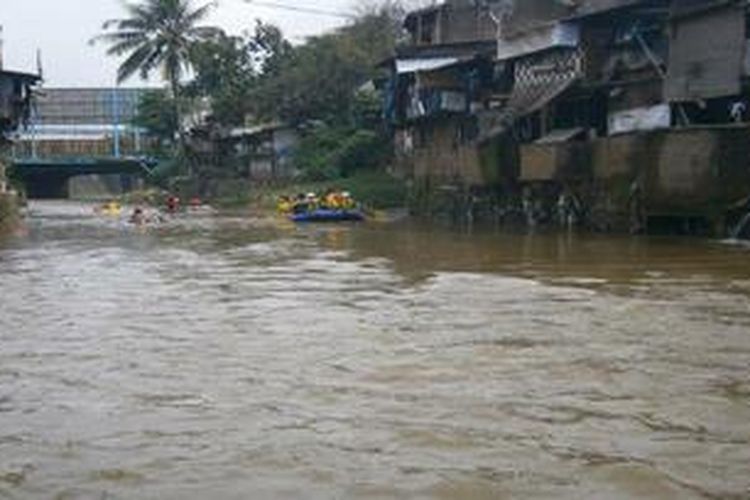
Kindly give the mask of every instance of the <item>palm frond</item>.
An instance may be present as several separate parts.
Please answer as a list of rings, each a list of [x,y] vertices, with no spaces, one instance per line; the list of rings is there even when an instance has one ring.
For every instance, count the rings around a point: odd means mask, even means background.
[[[197,41],[206,41],[219,38],[225,35],[224,31],[219,28],[203,26],[201,27],[194,27],[189,30],[189,37]]]
[[[212,9],[216,7],[216,2],[211,2],[198,8],[193,11],[186,14],[184,18],[185,23],[189,25],[193,25],[198,22],[203,21],[208,15]]]
[[[197,8],[192,8],[190,0],[147,0],[133,1],[123,0],[122,4],[127,16],[121,19],[107,20],[102,27],[103,33],[93,38],[90,43],[102,42],[109,46],[106,54],[125,57],[118,70],[118,82],[137,74],[146,79],[155,69],[160,68],[165,79],[174,87],[185,73],[189,73],[193,59],[193,47],[196,43],[220,36],[223,32],[217,28],[197,25],[207,17],[216,2],[211,2]]]
[[[147,42],[149,39],[147,34],[143,32],[114,32],[110,33],[106,33],[99,35],[92,40],[95,42],[103,42],[112,45],[117,45],[134,42],[141,43]]]
[[[152,45],[148,40],[125,40],[110,46],[106,51],[107,55],[117,56],[121,56],[125,54],[133,52],[140,49],[142,47]]]
[[[151,72],[155,70],[161,63],[163,58],[163,47],[159,45],[156,45],[149,58],[143,61],[140,69],[141,77],[143,80],[147,79]]]
[[[142,72],[142,67],[144,62],[149,60],[153,55],[154,47],[150,45],[144,45],[132,52],[118,68],[117,80],[120,84],[137,73],[140,73],[142,77],[146,77],[149,75]]]

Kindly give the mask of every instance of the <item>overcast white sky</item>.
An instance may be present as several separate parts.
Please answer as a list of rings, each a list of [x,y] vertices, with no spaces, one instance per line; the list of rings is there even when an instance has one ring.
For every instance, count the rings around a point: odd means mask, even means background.
[[[36,68],[36,50],[41,48],[46,87],[62,87],[110,86],[114,84],[117,60],[105,56],[103,45],[91,46],[87,42],[99,32],[103,22],[109,19],[123,17],[123,12],[120,0],[0,0],[0,23],[3,27],[5,69],[34,72]],[[220,0],[209,23],[236,34],[253,27],[255,17],[279,25],[290,39],[295,42],[306,36],[332,29],[344,23],[342,19],[281,10],[248,4],[243,0]],[[273,2],[318,9],[351,12],[354,0],[267,0]],[[136,77],[124,86],[141,86],[145,83]],[[192,0],[196,6],[204,4],[208,0]]]

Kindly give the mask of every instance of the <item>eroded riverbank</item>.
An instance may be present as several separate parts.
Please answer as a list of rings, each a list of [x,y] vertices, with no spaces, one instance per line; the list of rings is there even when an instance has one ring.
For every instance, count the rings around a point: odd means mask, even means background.
[[[1,244],[0,262],[0,496],[11,498],[505,498],[745,498],[750,492],[750,249],[708,241],[450,232],[422,226],[294,226],[273,220],[231,216],[180,218],[158,228],[137,230],[116,219],[96,218],[86,204],[33,203],[27,237]]]

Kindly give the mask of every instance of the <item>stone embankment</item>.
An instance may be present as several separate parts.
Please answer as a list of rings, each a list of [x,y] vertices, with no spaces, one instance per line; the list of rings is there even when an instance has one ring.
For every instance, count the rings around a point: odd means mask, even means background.
[[[17,196],[8,190],[5,165],[0,157],[0,236],[9,230],[16,224],[18,217],[18,203]]]
[[[13,228],[18,219],[18,209],[16,196],[8,193],[0,193],[0,236]]]

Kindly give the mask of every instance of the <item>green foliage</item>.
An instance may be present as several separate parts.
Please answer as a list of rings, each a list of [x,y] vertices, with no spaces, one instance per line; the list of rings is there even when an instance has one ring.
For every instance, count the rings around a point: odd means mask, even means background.
[[[209,98],[211,102],[212,121],[221,126],[242,126],[247,115],[254,113],[256,109],[252,105],[261,78],[269,78],[279,72],[281,62],[292,50],[291,44],[285,40],[280,29],[275,26],[257,20],[253,33],[247,33],[242,36],[230,36],[220,34],[195,45],[191,52],[191,60],[196,76],[186,87],[186,94],[193,99]]]
[[[304,179],[314,181],[323,181],[338,178],[341,172],[337,163],[337,150],[340,143],[345,140],[348,131],[341,129],[330,129],[326,127],[322,127],[307,134],[299,144],[294,156],[295,165],[302,173]]]
[[[154,71],[159,70],[171,91],[174,121],[176,125],[177,150],[186,150],[185,134],[182,127],[185,108],[180,83],[181,79],[190,69],[198,46],[222,35],[222,31],[217,28],[199,25],[209,15],[213,2],[194,9],[191,0],[141,0],[137,3],[122,2],[128,14],[127,18],[110,20],[103,25],[103,33],[94,38],[91,42],[103,42],[109,46],[106,54],[125,58],[118,68],[117,81],[122,82],[137,74],[144,80]],[[172,116],[165,117],[157,110],[157,121],[166,127],[171,126]]]
[[[285,39],[281,30],[277,27],[271,24],[264,23],[260,20],[256,20],[256,24],[254,32],[247,42],[247,49],[252,55],[257,72],[268,77],[279,74],[283,61],[292,53],[293,49],[292,45]]]
[[[356,199],[366,207],[377,209],[399,208],[404,206],[407,194],[407,190],[405,184],[400,180],[393,177],[382,171],[368,171],[361,172],[349,178],[341,180],[336,184],[342,189],[351,192]]]
[[[366,84],[364,88],[360,88],[353,97],[353,109],[352,113],[353,123],[357,126],[373,130],[377,130],[383,126],[382,96],[376,89],[373,84]]]
[[[136,115],[133,120],[133,125],[146,129],[149,134],[159,139],[162,144],[168,145],[172,143],[177,132],[178,122],[174,100],[166,92],[159,90],[155,90],[144,93],[139,102],[137,108]]]
[[[0,193],[0,238],[2,238],[7,231],[11,229],[17,220],[18,214],[18,205],[19,201],[16,197],[6,193]],[[5,167],[8,163],[5,145],[0,137],[0,181],[7,181]]]
[[[387,4],[378,8],[365,12],[349,25],[332,33],[312,38],[308,42],[285,53],[279,58],[276,72],[260,76],[253,98],[255,116],[264,119],[272,119],[299,124],[316,123],[315,127],[306,132],[295,156],[295,164],[305,180],[324,181],[349,177],[358,172],[382,166],[388,161],[390,153],[389,141],[382,130],[381,97],[371,82],[379,76],[378,63],[391,55],[400,36],[400,11],[396,4]]]
[[[13,197],[6,194],[0,194],[0,237],[2,237],[12,226],[16,219],[18,214],[17,209],[16,202]]]
[[[231,85],[244,85],[252,80],[255,75],[252,58],[245,46],[245,41],[240,37],[221,35],[195,46],[191,56],[196,75],[189,87],[199,94],[210,95],[215,92],[220,91]]]
[[[336,159],[342,176],[347,177],[360,170],[372,169],[383,165],[389,154],[389,140],[371,130],[357,130],[343,141],[339,146],[339,151]]]
[[[331,128],[323,126],[315,129],[306,134],[299,146],[295,155],[295,165],[301,172],[304,179],[315,181],[322,181],[351,176],[358,171],[370,169],[383,165],[388,156],[390,149],[387,139],[375,132],[363,129],[337,128]]]
[[[227,36],[217,29],[197,26],[209,11],[209,5],[193,9],[190,0],[139,0],[139,3],[125,3],[129,18],[107,22],[98,40],[109,43],[109,54],[126,57],[117,76],[122,80],[136,73],[146,78],[154,69],[160,69],[173,92],[148,94],[141,104],[136,122],[167,144],[175,137],[174,159],[160,166],[154,178],[163,181],[183,174],[208,182],[231,175],[239,177],[233,163],[242,160],[230,152],[221,151],[210,161],[199,159],[197,164],[184,156],[188,149],[180,128],[180,118],[188,106],[188,100],[212,103],[209,135],[248,122],[281,122],[307,129],[294,161],[306,179],[325,180],[349,177],[385,164],[389,158],[389,143],[381,129],[380,97],[373,83],[381,74],[377,64],[391,56],[402,34],[401,21],[403,10],[396,1],[365,10],[347,26],[330,33],[311,38],[301,45],[292,46],[277,27],[257,21],[253,31],[239,36]],[[183,88],[179,81],[192,67],[194,78]]]
[[[262,75],[254,95],[255,115],[263,119],[277,119],[293,123],[301,123],[307,120],[321,120],[333,126],[353,126],[356,118],[354,114],[358,88],[378,75],[377,63],[390,56],[394,50],[400,29],[391,9],[384,8],[364,14],[350,25],[329,34],[311,38],[304,44],[286,52],[276,60],[276,71]]]
[[[198,45],[193,50],[192,57],[196,78],[187,86],[186,94],[196,100],[204,96],[211,98],[213,119],[220,124],[234,126],[242,124],[248,111],[247,100],[256,78],[254,55],[248,50],[247,41],[240,37],[222,35]]]
[[[221,31],[215,28],[197,25],[208,16],[212,3],[194,9],[190,0],[143,0],[138,3],[122,3],[130,17],[107,21],[103,26],[104,33],[93,39],[94,42],[100,41],[109,45],[107,54],[125,58],[118,70],[118,82],[122,82],[138,73],[144,80],[155,70],[161,70],[162,74],[172,87],[173,95],[177,94],[179,80],[190,66],[192,52],[196,44],[216,36]]]
[[[168,186],[169,180],[178,176],[181,170],[181,163],[179,159],[175,158],[169,158],[160,162],[152,172],[150,180],[152,183],[158,186]]]

